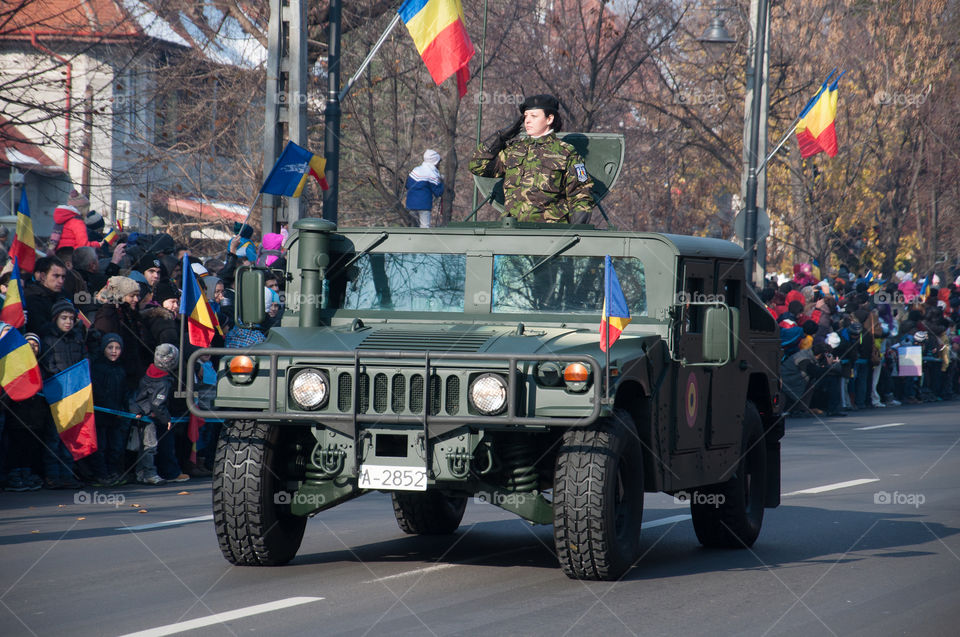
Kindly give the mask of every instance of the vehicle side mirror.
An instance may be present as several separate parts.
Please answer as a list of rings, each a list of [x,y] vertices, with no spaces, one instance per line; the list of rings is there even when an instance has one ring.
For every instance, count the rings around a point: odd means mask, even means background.
[[[732,336],[732,314],[729,308],[725,306],[707,308],[705,313],[703,330],[702,351],[704,362],[724,364],[733,357]]]
[[[257,328],[266,321],[265,296],[264,290],[267,271],[262,269],[250,267],[242,267],[237,270],[235,290],[236,294],[235,311],[235,319],[238,326],[245,328]]]

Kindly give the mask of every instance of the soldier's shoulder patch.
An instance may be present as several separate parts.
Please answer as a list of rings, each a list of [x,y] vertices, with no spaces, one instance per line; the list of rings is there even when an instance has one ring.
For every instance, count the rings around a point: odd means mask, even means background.
[[[574,165],[578,181],[582,182],[586,182],[588,179],[588,175],[584,163],[578,163]]]

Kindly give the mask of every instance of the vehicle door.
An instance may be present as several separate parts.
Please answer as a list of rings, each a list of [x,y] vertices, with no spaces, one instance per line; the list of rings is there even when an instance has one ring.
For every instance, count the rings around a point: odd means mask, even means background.
[[[715,292],[715,261],[689,258],[683,261],[681,282],[676,301],[679,306],[679,317],[677,350],[679,358],[686,363],[703,363],[703,324],[706,306],[698,304],[713,299]],[[706,436],[706,415],[713,368],[678,364],[675,368],[675,413],[673,427],[673,452],[700,450],[704,447]]]

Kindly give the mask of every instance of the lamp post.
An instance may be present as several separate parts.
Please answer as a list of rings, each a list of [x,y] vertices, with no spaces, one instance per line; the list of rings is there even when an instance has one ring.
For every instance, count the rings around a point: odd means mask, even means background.
[[[744,135],[747,148],[747,164],[744,209],[744,245],[746,276],[751,283],[755,282],[755,273],[758,218],[757,200],[758,196],[758,153],[761,121],[764,115],[762,105],[762,92],[764,80],[764,59],[766,47],[767,14],[769,9],[770,0],[755,0],[757,7],[755,13],[756,21],[753,27],[754,38],[753,57],[753,72],[749,79],[747,90],[750,96],[750,115]],[[734,41],[726,30],[718,7],[716,15],[699,40],[706,45],[725,45]]]

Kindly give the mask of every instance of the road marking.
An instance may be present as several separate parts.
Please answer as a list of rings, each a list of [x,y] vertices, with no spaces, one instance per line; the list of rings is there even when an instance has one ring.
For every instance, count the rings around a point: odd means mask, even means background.
[[[213,514],[189,518],[179,519],[143,525],[126,527],[119,527],[114,530],[123,531],[139,531],[193,523],[213,520]]]
[[[691,518],[691,514],[682,514],[654,520],[647,522],[643,522],[641,528],[646,529],[680,522]]]
[[[879,429],[893,427],[903,426],[908,423],[889,423],[891,424],[886,424],[854,428],[854,430],[861,431]]]
[[[386,576],[363,582],[365,584],[376,583],[413,575],[427,573],[446,569],[461,565],[460,563],[445,563],[408,571]]]
[[[224,612],[197,619],[176,623],[127,634],[120,637],[159,637],[222,623],[250,616],[323,600],[323,597],[293,597],[272,602],[247,607],[231,611]]]
[[[845,488],[879,481],[879,478],[873,478],[871,479],[858,479],[816,487],[800,490],[783,494],[781,497],[810,494],[816,494]]]

